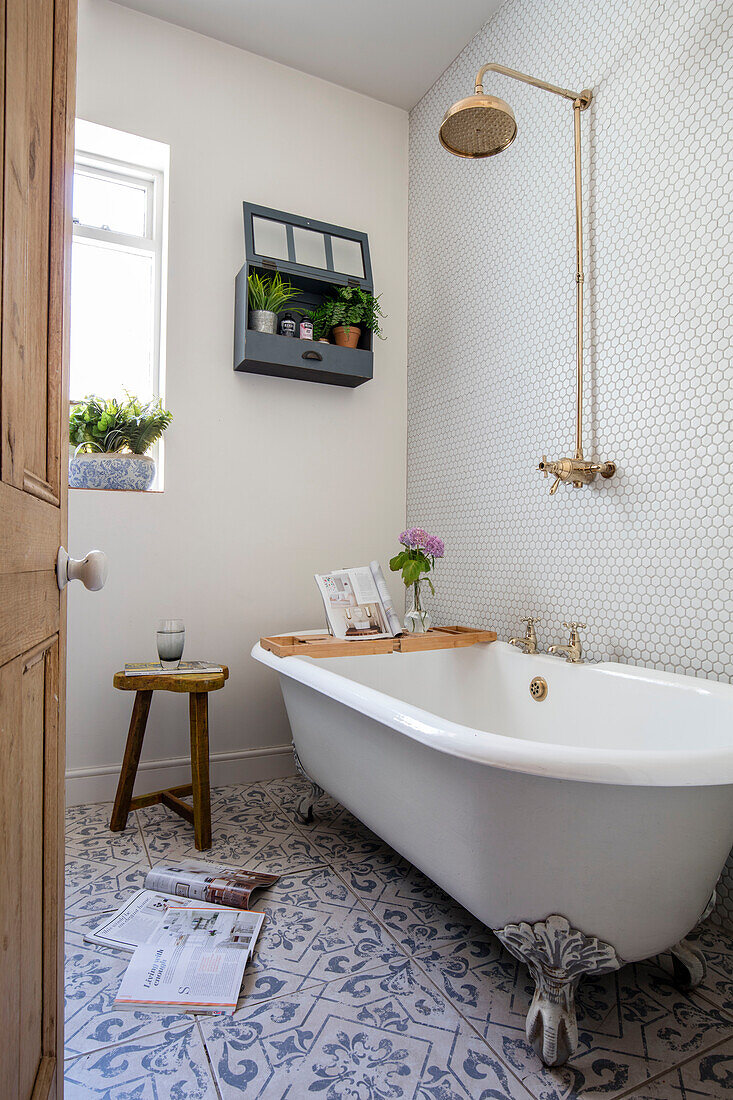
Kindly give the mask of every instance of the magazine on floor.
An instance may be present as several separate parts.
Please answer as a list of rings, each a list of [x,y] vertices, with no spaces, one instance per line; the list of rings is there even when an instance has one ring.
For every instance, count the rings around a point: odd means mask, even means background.
[[[179,861],[161,862],[153,866],[147,874],[144,885],[147,889],[174,897],[183,898],[246,910],[249,906],[250,897],[255,890],[269,887],[279,880],[279,876],[193,859]]]
[[[143,888],[134,894],[115,912],[93,930],[86,933],[84,939],[88,942],[132,953],[138,947],[148,942],[157,931],[161,918],[170,907],[188,907],[220,909],[225,907],[201,901],[190,901]],[[232,909],[232,913],[240,910]]]
[[[396,613],[379,563],[375,560],[367,566],[338,570],[328,574],[314,576],[323,600],[330,632],[336,637],[341,639],[370,637],[375,638],[390,638],[402,633],[403,628]]]
[[[157,1010],[166,1012],[231,1013],[235,1011],[247,962],[264,920],[264,914],[211,905],[183,906],[172,904],[166,908],[150,937],[134,950],[114,1002],[118,1008]]]

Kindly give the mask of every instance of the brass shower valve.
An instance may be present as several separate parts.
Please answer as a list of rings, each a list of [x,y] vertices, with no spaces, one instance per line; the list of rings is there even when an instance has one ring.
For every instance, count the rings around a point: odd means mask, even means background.
[[[538,470],[546,477],[550,474],[554,476],[555,480],[550,490],[550,495],[554,495],[561,482],[571,482],[575,488],[579,488],[586,484],[592,483],[598,474],[607,479],[613,477],[616,471],[616,465],[612,462],[601,463],[588,461],[582,458],[572,458],[566,457],[556,461],[549,461],[544,454],[538,466]]]

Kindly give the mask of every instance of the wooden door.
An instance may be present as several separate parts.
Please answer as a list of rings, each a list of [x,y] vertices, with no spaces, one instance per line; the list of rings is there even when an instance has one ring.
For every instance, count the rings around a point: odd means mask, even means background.
[[[68,292],[76,34],[75,0],[0,0],[2,34],[0,167],[1,270],[0,289],[0,1096],[5,1100],[62,1096],[62,974],[65,600],[56,584],[55,563],[59,545],[66,542],[66,511]]]

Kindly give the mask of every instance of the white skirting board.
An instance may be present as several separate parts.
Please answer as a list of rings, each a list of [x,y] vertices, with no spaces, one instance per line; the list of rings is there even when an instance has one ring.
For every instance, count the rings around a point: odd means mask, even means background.
[[[210,781],[212,787],[271,779],[295,774],[291,744],[279,745],[210,754]],[[68,769],[65,776],[66,804],[71,805],[110,801],[114,799],[121,767],[121,763],[85,768]],[[185,757],[171,759],[140,761],[134,792],[135,795],[179,785],[190,782],[190,759]]]

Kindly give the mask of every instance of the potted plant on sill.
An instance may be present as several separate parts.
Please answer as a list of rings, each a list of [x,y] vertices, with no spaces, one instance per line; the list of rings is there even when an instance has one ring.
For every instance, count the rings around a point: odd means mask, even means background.
[[[104,400],[93,395],[73,404],[70,411],[69,439],[75,450],[69,461],[69,487],[77,488],[142,491],[148,489],[154,480],[156,468],[154,459],[147,453],[162,435],[172,420],[172,413],[163,409],[160,399],[144,403],[136,397],[128,395],[124,402],[114,398]]]
[[[314,324],[314,339],[321,340],[326,339],[332,330],[335,344],[356,349],[363,328],[371,331],[378,337],[383,339],[378,319],[383,316],[378,297],[358,287],[334,287],[330,295],[314,310],[307,314]]]
[[[278,325],[278,315],[290,300],[298,296],[301,292],[298,288],[283,280],[279,274],[272,276],[261,276],[255,272],[251,272],[248,277],[249,327],[257,331],[276,334]]]

